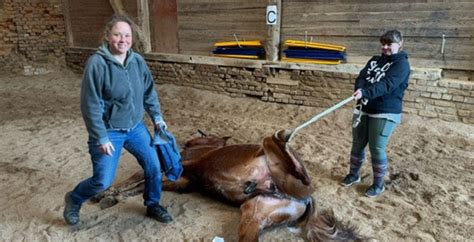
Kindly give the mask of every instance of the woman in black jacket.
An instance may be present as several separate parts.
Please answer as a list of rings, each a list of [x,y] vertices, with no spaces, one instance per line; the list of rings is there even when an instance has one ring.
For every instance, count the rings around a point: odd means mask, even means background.
[[[401,51],[403,44],[402,34],[397,30],[392,30],[383,34],[380,38],[382,54],[371,58],[362,70],[356,80],[353,95],[358,102],[362,104],[360,109],[355,109],[353,120],[353,138],[350,161],[350,169],[349,173],[341,183],[347,187],[360,182],[360,170],[365,158],[365,148],[368,143],[372,160],[373,176],[373,184],[368,189],[365,194],[369,197],[374,197],[379,195],[385,190],[384,183],[384,179],[388,166],[388,162],[386,154],[386,146],[395,128],[401,121],[402,106],[404,93],[408,85],[410,70],[407,52]]]

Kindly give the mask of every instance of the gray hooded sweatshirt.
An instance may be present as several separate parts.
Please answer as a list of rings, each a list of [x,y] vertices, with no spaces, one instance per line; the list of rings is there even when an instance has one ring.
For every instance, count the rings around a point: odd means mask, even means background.
[[[154,123],[163,121],[157,94],[154,88],[153,80],[150,72],[142,56],[134,52],[130,49],[123,65],[112,56],[106,44],[104,44],[88,59],[84,73],[81,91],[81,110],[83,118],[89,134],[89,140],[98,144],[104,144],[110,141],[106,130],[128,130],[133,128],[143,120],[144,116],[144,110],[148,113]]]

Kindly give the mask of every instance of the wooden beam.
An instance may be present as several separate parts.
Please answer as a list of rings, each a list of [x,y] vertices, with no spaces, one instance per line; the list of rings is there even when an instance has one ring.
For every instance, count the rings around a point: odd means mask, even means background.
[[[74,46],[73,36],[71,24],[71,20],[69,12],[69,0],[62,0],[63,11],[64,17],[65,28],[66,36],[67,46],[70,47]]]
[[[138,16],[139,24],[141,25],[143,50],[144,53],[148,53],[151,52],[151,39],[150,20],[150,16],[148,4],[148,0],[138,0]]]
[[[159,53],[150,53],[143,55],[147,61],[156,61],[174,63],[182,63],[197,64],[236,67],[253,68],[270,68],[296,70],[308,70],[334,72],[343,73],[358,74],[363,67],[370,56],[366,56],[361,58],[364,63],[348,63],[337,65],[323,65],[287,62],[270,62],[263,60],[252,60],[212,57],[208,56],[190,55],[177,54]],[[411,66],[411,78],[424,79],[428,79],[432,80],[441,78],[441,73],[442,69],[438,68],[418,68]],[[76,47],[66,47],[65,52],[80,55],[84,53],[91,53],[95,52],[96,48]],[[419,61],[415,59],[414,62]]]
[[[165,62],[174,62],[181,63],[200,64],[210,65],[225,66],[230,66],[252,68],[262,68],[262,64],[266,62],[263,60],[250,60],[242,59],[226,58],[206,56],[194,55],[173,54],[163,53],[150,53],[145,55],[145,60],[153,60]]]

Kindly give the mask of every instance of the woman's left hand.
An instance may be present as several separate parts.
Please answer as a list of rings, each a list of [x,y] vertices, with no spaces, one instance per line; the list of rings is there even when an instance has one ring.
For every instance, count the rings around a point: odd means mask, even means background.
[[[155,123],[155,128],[158,129],[161,127],[164,127],[162,128],[167,129],[167,123],[166,125],[165,121],[160,121]]]

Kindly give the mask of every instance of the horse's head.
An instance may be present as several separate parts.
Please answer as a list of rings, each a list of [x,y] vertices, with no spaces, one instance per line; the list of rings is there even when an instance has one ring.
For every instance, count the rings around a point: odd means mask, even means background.
[[[264,138],[263,145],[265,153],[267,157],[269,168],[272,174],[273,181],[282,192],[297,198],[303,198],[309,196],[313,191],[310,177],[308,176],[304,167],[293,151],[286,145],[290,132],[287,130],[278,130],[273,136]]]

